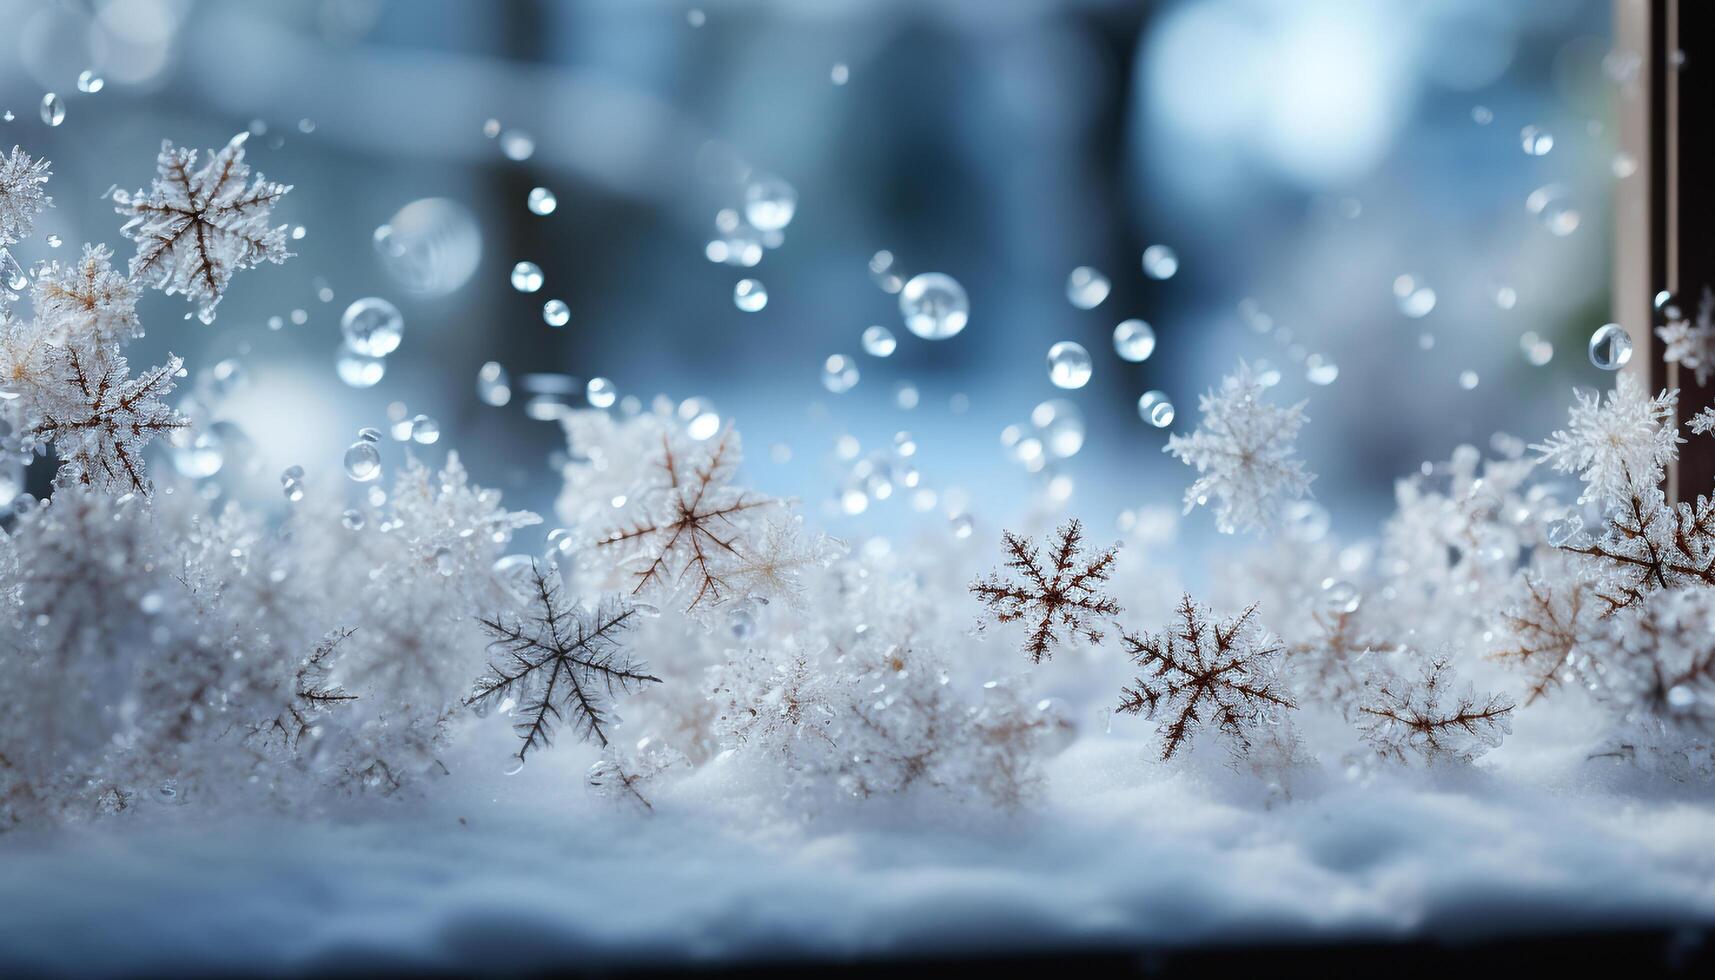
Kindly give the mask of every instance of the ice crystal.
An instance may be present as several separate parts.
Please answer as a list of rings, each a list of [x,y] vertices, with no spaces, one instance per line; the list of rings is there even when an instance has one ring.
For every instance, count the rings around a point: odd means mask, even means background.
[[[1674,422],[1678,392],[1665,390],[1650,398],[1639,381],[1627,374],[1621,374],[1604,401],[1600,393],[1577,389],[1567,428],[1553,432],[1545,441],[1531,447],[1558,472],[1576,473],[1587,485],[1578,502],[1620,502],[1631,490],[1659,483],[1664,478],[1665,466],[1676,458],[1681,440]]]
[[[1595,577],[1595,591],[1602,602],[1604,617],[1641,603],[1653,591],[1693,584],[1715,584],[1715,505],[1705,496],[1670,507],[1659,488],[1630,489],[1613,510],[1601,535],[1591,542],[1574,541],[1563,546],[1567,552],[1583,556]]]
[[[158,173],[149,191],[116,191],[111,195],[119,213],[129,218],[121,232],[139,244],[130,264],[130,276],[170,293],[181,293],[198,306],[201,317],[211,320],[234,272],[265,262],[279,263],[291,256],[286,247],[286,226],[268,227],[272,209],[292,187],[264,180],[260,175],[250,182],[250,168],[244,162],[245,134],[239,134],[197,169],[198,151],[164,141],[158,159]]]
[[[150,486],[141,451],[153,438],[187,426],[187,421],[162,401],[174,388],[173,380],[183,363],[169,354],[167,362],[132,379],[125,358],[115,353],[102,357],[82,352],[77,346],[54,347],[48,354],[47,369],[53,383],[45,388],[39,419],[31,431],[35,437],[51,440],[62,461],[60,479],[108,491],[149,493]]]
[[[1694,319],[1683,317],[1676,318],[1657,328],[1656,332],[1663,345],[1662,357],[1665,362],[1675,364],[1692,372],[1698,386],[1705,386],[1715,368],[1715,292],[1706,286],[1702,293],[1697,314]]]
[[[1312,700],[1347,708],[1353,697],[1365,687],[1375,667],[1375,663],[1395,650],[1396,646],[1371,633],[1359,611],[1333,611],[1317,610],[1313,615],[1316,630],[1311,636],[1286,646],[1285,653],[1294,692],[1303,700]]]
[[[1578,677],[1593,684],[1594,674],[1580,648],[1591,629],[1592,607],[1586,604],[1590,594],[1587,585],[1575,577],[1554,581],[1526,575],[1522,587],[1523,593],[1517,604],[1506,609],[1502,616],[1502,629],[1492,655],[1495,659],[1518,667],[1529,676],[1526,706],[1534,703],[1570,677]]]
[[[42,191],[51,176],[49,161],[32,158],[17,146],[13,146],[10,155],[0,154],[0,248],[17,243],[30,235],[36,217],[45,209],[52,206],[52,199]]]
[[[1212,500],[1217,528],[1224,533],[1269,529],[1277,523],[1281,501],[1307,496],[1314,477],[1295,456],[1297,433],[1307,420],[1303,402],[1285,408],[1271,404],[1265,397],[1266,386],[1249,364],[1241,361],[1236,371],[1223,379],[1220,387],[1199,397],[1201,424],[1190,436],[1172,435],[1164,449],[1197,470],[1199,476],[1184,493],[1185,513]]]
[[[1122,634],[1122,642],[1141,673],[1130,687],[1123,689],[1118,711],[1160,720],[1161,758],[1170,760],[1198,730],[1212,725],[1239,756],[1249,749],[1254,731],[1274,721],[1281,710],[1297,707],[1275,675],[1282,649],[1275,639],[1254,623],[1254,605],[1233,619],[1219,620],[1186,595],[1180,601],[1177,623],[1156,634]]]
[[[521,739],[516,758],[523,763],[531,750],[549,746],[560,724],[569,724],[578,738],[608,747],[613,697],[661,680],[650,674],[621,644],[639,613],[625,600],[610,596],[593,609],[577,610],[566,601],[560,583],[538,565],[531,566],[531,611],[528,615],[506,614],[479,617],[478,622],[490,638],[495,657],[488,673],[479,679],[465,703],[475,706],[490,706],[509,699],[516,703],[514,729]]]
[[[103,245],[85,245],[79,262],[63,265],[57,261],[47,266],[35,280],[32,296],[33,306],[45,329],[61,344],[74,344],[92,349],[102,349],[123,344],[143,333],[136,311],[138,291],[134,280],[113,270],[111,264],[112,253]]]
[[[1606,623],[1606,630],[1591,643],[1604,669],[1604,698],[1633,716],[1632,721],[1646,720],[1669,731],[1683,732],[1703,740],[1706,750],[1715,736],[1715,629],[1715,588],[1698,586],[1659,593]]]
[[[1083,528],[1074,518],[1057,529],[1045,564],[1039,548],[1013,532],[1003,532],[1003,549],[1007,555],[1006,568],[1015,574],[1010,579],[994,572],[971,583],[970,590],[986,608],[985,614],[1001,625],[1021,621],[1027,628],[1022,650],[1035,664],[1051,657],[1055,646],[1078,637],[1099,644],[1103,638],[1101,622],[1122,612],[1119,604],[1101,590],[1112,574],[1119,544],[1085,557],[1082,553]]]
[[[1511,715],[1516,706],[1505,694],[1478,695],[1469,683],[1455,691],[1457,678],[1447,657],[1424,660],[1417,678],[1392,676],[1379,685],[1373,698],[1358,708],[1362,733],[1380,755],[1404,763],[1410,753],[1429,761],[1454,760],[1469,761],[1498,745],[1511,730]]]

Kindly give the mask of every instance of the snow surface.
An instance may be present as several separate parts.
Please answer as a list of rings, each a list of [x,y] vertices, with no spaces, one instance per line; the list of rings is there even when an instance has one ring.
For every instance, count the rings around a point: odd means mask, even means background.
[[[767,776],[715,763],[655,792],[653,814],[585,791],[580,774],[595,756],[579,747],[558,748],[518,776],[503,776],[504,727],[476,731],[443,779],[417,800],[365,803],[360,812],[244,818],[202,810],[193,801],[55,832],[0,837],[0,962],[33,969],[158,971],[385,966],[521,967],[547,959],[591,963],[817,956],[1342,937],[1483,936],[1528,931],[1715,922],[1715,792],[1585,756],[1575,705],[1523,714],[1512,739],[1477,768],[1313,774],[1285,795],[1225,768],[1154,763],[1145,723],[1089,733],[1051,763],[1043,802],[1011,815],[929,793],[842,803],[813,815],[785,814],[766,796]]]

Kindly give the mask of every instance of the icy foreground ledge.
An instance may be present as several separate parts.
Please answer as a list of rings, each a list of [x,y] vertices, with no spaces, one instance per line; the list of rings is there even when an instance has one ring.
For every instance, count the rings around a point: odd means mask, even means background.
[[[421,965],[503,967],[576,957],[581,962],[819,956],[1150,943],[1190,944],[1248,939],[1490,935],[1543,930],[1705,923],[1715,920],[1715,803],[1705,785],[1653,790],[1569,782],[1521,786],[1493,770],[1378,778],[1362,785],[1333,778],[1285,802],[1233,774],[1204,778],[1150,765],[1141,775],[1136,742],[1087,738],[1058,759],[1045,805],[1010,817],[928,796],[854,803],[805,822],[774,815],[734,791],[733,774],[706,770],[659,795],[652,817],[589,795],[576,778],[577,755],[518,777],[455,775],[425,801],[331,819],[211,819],[186,806],[51,835],[11,834],[0,842],[0,960],[32,969],[160,971]]]

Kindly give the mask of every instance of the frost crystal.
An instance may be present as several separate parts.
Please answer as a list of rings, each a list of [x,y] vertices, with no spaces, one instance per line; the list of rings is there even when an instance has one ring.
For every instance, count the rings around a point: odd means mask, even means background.
[[[1604,616],[1639,604],[1653,591],[1693,584],[1715,584],[1715,504],[1703,496],[1692,502],[1669,506],[1660,490],[1653,486],[1629,490],[1613,511],[1602,535],[1592,543],[1568,543],[1563,550],[1585,557],[1596,579],[1595,591],[1605,605]]]
[[[1007,556],[1006,567],[1017,575],[1009,580],[994,572],[972,583],[969,590],[987,607],[986,614],[999,623],[1025,622],[1028,627],[1022,650],[1036,663],[1051,657],[1054,646],[1078,636],[1098,644],[1104,636],[1098,626],[1103,618],[1117,615],[1121,610],[1116,601],[1099,590],[1111,575],[1119,547],[1118,543],[1087,558],[1081,554],[1082,524],[1074,518],[1057,530],[1047,565],[1042,562],[1039,548],[1012,532],[1003,532],[1003,546]]]
[[[41,190],[51,175],[49,161],[33,159],[15,145],[9,155],[0,154],[0,247],[14,244],[29,236],[33,228],[36,215],[52,205],[52,199]]]
[[[1516,705],[1505,695],[1495,694],[1479,697],[1469,683],[1455,693],[1456,674],[1445,657],[1424,662],[1418,679],[1391,677],[1380,685],[1373,700],[1358,707],[1363,736],[1385,757],[1404,763],[1408,752],[1430,761],[1455,759],[1469,761],[1498,745],[1511,730],[1510,717]]]
[[[85,245],[81,259],[76,263],[64,265],[55,262],[46,267],[35,280],[32,297],[33,306],[44,327],[59,343],[98,348],[120,345],[142,335],[142,328],[136,312],[138,290],[133,280],[113,270],[111,266],[112,253],[103,245]]]
[[[1567,428],[1553,432],[1546,441],[1531,447],[1558,472],[1577,473],[1587,486],[1578,502],[1619,502],[1634,488],[1649,487],[1662,481],[1666,464],[1677,458],[1679,445],[1682,441],[1673,422],[1679,392],[1665,390],[1651,398],[1635,378],[1621,373],[1605,401],[1599,393],[1577,389]]]
[[[1253,623],[1254,605],[1236,618],[1220,621],[1185,595],[1178,610],[1178,624],[1157,634],[1122,634],[1122,641],[1141,672],[1131,687],[1123,689],[1118,711],[1161,720],[1162,759],[1171,759],[1199,729],[1212,724],[1237,755],[1249,750],[1254,732],[1275,720],[1282,709],[1296,708],[1295,702],[1285,694],[1275,676],[1282,649],[1273,638]]]
[[[1656,594],[1636,608],[1614,617],[1593,644],[1605,672],[1605,697],[1640,720],[1645,718],[1657,725],[1702,738],[1706,752],[1715,733],[1715,629],[1715,588],[1693,587]]]
[[[1693,372],[1697,386],[1705,386],[1715,368],[1715,291],[1704,287],[1695,320],[1683,317],[1672,320],[1655,330],[1663,345],[1662,357],[1665,362],[1676,364]]]
[[[1527,672],[1530,677],[1526,706],[1532,704],[1570,676],[1577,676],[1589,682],[1593,681],[1593,673],[1579,651],[1590,630],[1591,609],[1586,605],[1588,586],[1575,579],[1562,583],[1526,576],[1522,599],[1502,614],[1503,630],[1492,656],[1497,660],[1515,665]]]
[[[1303,412],[1305,401],[1284,409],[1264,400],[1265,386],[1247,363],[1241,361],[1236,372],[1224,378],[1219,388],[1200,395],[1201,425],[1189,436],[1173,435],[1163,449],[1197,470],[1200,477],[1185,491],[1185,513],[1214,499],[1214,513],[1218,529],[1224,533],[1246,530],[1267,530],[1276,524],[1281,500],[1305,497],[1314,478],[1295,457],[1297,433],[1307,420]]]
[[[131,276],[170,293],[179,292],[198,305],[201,318],[210,322],[234,272],[265,262],[282,263],[292,254],[286,249],[286,226],[268,226],[273,207],[292,187],[267,181],[259,175],[249,183],[250,169],[243,161],[246,134],[239,134],[197,170],[197,151],[164,141],[158,160],[158,173],[148,193],[117,191],[112,196],[118,212],[129,219],[121,231],[139,244],[130,264]]]
[[[126,359],[115,353],[102,360],[80,352],[78,346],[56,347],[48,354],[48,370],[55,383],[44,392],[40,421],[32,429],[33,436],[52,440],[62,463],[60,479],[107,491],[149,493],[150,485],[140,453],[154,437],[187,426],[187,421],[161,401],[174,387],[172,379],[183,363],[170,355],[166,363],[131,379]]]

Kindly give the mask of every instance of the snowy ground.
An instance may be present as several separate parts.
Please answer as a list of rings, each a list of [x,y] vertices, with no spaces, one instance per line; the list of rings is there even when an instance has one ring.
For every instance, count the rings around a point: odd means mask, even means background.
[[[46,836],[15,834],[0,840],[0,958],[26,968],[160,970],[389,965],[516,967],[549,955],[591,962],[994,950],[1022,947],[1349,937],[1488,936],[1524,931],[1715,923],[1715,796],[1706,785],[1675,784],[1587,761],[1553,712],[1541,713],[1478,769],[1379,773],[1360,782],[1331,772],[1304,781],[1288,800],[1217,766],[1214,777],[1149,762],[1142,727],[1086,737],[1054,761],[1044,803],[1012,815],[925,795],[850,803],[802,821],[745,795],[746,778],[715,765],[657,793],[652,815],[589,795],[578,776],[591,758],[570,746],[516,777],[465,758],[429,797],[328,818],[223,819],[188,804]]]

